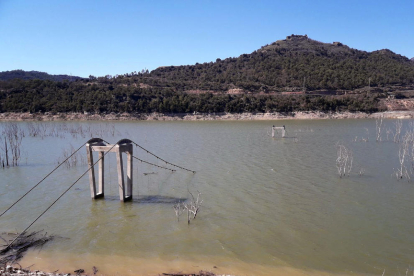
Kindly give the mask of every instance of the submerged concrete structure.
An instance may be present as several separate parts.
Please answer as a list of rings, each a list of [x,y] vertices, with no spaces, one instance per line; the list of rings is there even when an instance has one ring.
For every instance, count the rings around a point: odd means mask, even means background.
[[[282,127],[275,127],[273,124],[272,129],[272,138],[276,137],[275,136],[275,132],[277,132],[277,130],[281,130],[282,132],[282,138],[285,138],[286,132],[284,124]]]
[[[92,199],[104,198],[104,188],[105,184],[104,177],[104,159],[107,152],[115,152],[117,159],[118,183],[120,200],[124,202],[132,199],[133,181],[133,145],[131,140],[127,139],[123,139],[114,144],[106,144],[101,138],[93,138],[86,143],[86,147],[88,162],[90,168],[89,173],[90,190]],[[93,152],[99,152],[99,187],[96,186],[95,171],[93,157]],[[122,153],[126,153],[127,157],[127,179],[125,184],[123,158]]]

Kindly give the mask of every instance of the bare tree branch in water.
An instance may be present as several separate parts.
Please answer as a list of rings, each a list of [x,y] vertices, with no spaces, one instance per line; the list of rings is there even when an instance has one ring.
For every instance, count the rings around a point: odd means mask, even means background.
[[[407,131],[400,142],[398,152],[399,162],[400,164],[398,169],[394,172],[397,179],[407,178],[409,181],[410,177],[410,174],[406,166],[406,160],[410,158],[410,152],[411,154],[411,160],[413,156],[412,154],[413,152],[414,131]]]
[[[340,177],[348,175],[349,176],[352,169],[353,163],[353,154],[351,150],[349,149],[344,145],[339,142],[336,145],[337,151],[336,168],[337,166],[338,173]]]
[[[380,142],[381,140],[381,133],[383,122],[383,116],[380,116],[382,117],[376,119],[376,142]]]
[[[40,132],[40,128],[39,127],[35,127],[37,126],[32,122],[28,122],[27,121],[26,126],[28,130],[28,135],[31,137],[35,137],[39,136]],[[38,124],[36,125],[38,126]]]
[[[364,135],[362,135],[360,140],[358,140],[358,136],[355,136],[355,139],[354,137],[353,142],[359,142],[357,141],[365,142],[369,142],[369,132],[368,128],[364,128],[366,132],[367,137],[365,139]]]
[[[71,143],[69,146],[69,149],[64,149],[62,152],[62,156],[57,159],[57,164],[59,164],[65,160],[65,165],[67,169],[74,167],[78,165],[86,165],[87,163],[87,161],[85,157],[79,152],[78,152],[73,155],[72,155],[75,149]],[[68,158],[71,154],[72,156],[68,159]]]
[[[389,137],[390,135],[393,136],[393,133],[391,129],[389,128],[387,128],[386,131],[387,139],[386,137],[387,141],[389,141]]]
[[[399,143],[400,142],[400,138],[402,126],[402,121],[403,120],[399,119],[395,122],[394,121],[395,128],[394,137],[394,141],[395,143]]]
[[[1,165],[4,169],[5,165],[4,154],[3,155],[1,150],[0,152],[0,167]],[[3,139],[1,135],[0,138],[0,149],[2,149],[1,145],[3,145]]]
[[[18,166],[20,161],[21,153],[21,146],[22,140],[25,135],[24,131],[15,123],[6,123],[1,133],[1,138],[2,136],[0,147],[4,154],[3,160],[3,166]]]
[[[3,158],[2,163],[3,169],[6,165],[8,168],[9,164],[9,149],[6,136],[5,137],[4,132],[3,130],[2,134],[0,147],[3,152]]]
[[[200,198],[201,193],[199,192],[198,192],[196,200],[194,197],[192,193],[190,192],[189,192],[192,198],[190,204],[186,204],[186,208],[192,215],[192,219],[195,219],[198,213],[199,209],[200,208],[203,201]],[[190,223],[190,221],[187,222]]]
[[[175,212],[177,218],[177,222],[179,222],[179,217],[183,212],[185,208],[183,204],[184,203],[179,202],[175,204],[174,204],[173,208]]]
[[[188,203],[183,203],[179,202],[174,205],[173,208],[177,217],[177,221],[179,221],[179,216],[185,211],[183,210],[187,210],[187,223],[190,224],[191,219],[195,219],[198,213],[200,208],[203,201],[200,196],[201,194],[199,191],[196,199],[191,192],[189,192],[191,196],[191,201]]]

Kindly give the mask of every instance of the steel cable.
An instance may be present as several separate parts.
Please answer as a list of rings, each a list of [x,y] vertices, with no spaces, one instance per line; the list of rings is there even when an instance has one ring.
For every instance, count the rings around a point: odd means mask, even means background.
[[[109,150],[105,152],[103,156],[101,157],[84,172],[74,183],[70,186],[44,211],[23,231],[9,244],[8,245],[4,250],[7,250],[20,236],[24,233],[41,217],[61,198],[79,181],[82,177],[98,163],[104,156],[112,150],[112,148],[116,146],[118,144],[114,144]]]
[[[196,173],[196,171],[190,170],[177,165],[171,163],[161,158],[144,148],[133,141],[130,141],[138,147],[150,154],[157,158],[158,159],[169,165],[185,170],[193,173]]]
[[[34,189],[40,184],[49,176],[54,172],[70,158],[82,148],[87,142],[86,142],[83,144],[67,158],[62,162],[48,174],[40,181],[35,185],[28,191],[15,202],[8,208],[2,213],[1,212],[0,217],[2,216],[14,206],[22,199]]]
[[[160,168],[167,170],[169,170],[173,172],[177,171],[169,168],[168,168],[157,165],[146,161],[140,159],[134,156],[131,156],[134,158],[144,163]]]

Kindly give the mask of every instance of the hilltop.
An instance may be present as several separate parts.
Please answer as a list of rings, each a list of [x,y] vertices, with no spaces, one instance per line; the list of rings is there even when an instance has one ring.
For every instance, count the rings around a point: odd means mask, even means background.
[[[35,71],[13,70],[11,71],[6,71],[0,72],[0,80],[5,80],[5,81],[14,79],[31,80],[32,80],[36,79],[41,80],[62,81],[65,80],[71,81],[83,79],[81,77],[65,75],[51,75],[47,73],[43,72]]]

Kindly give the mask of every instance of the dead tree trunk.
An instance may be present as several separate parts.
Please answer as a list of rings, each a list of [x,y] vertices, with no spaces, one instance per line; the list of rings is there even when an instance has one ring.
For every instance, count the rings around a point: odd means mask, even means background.
[[[337,148],[337,153],[336,166],[340,177],[348,175],[349,176],[352,169],[353,163],[353,155],[352,151],[345,146],[341,144],[338,142],[336,146]]]
[[[378,119],[376,119],[376,142],[380,142],[381,140],[381,133],[383,121],[383,117],[382,116]]]
[[[409,157],[410,152],[409,148],[413,146],[413,138],[414,133],[410,131],[408,131],[403,137],[399,145],[398,156],[399,154],[399,160],[400,166],[399,164],[399,169],[396,170],[395,174],[398,179],[407,178],[409,181],[410,177],[410,174],[406,166],[406,162]]]
[[[394,135],[394,141],[395,143],[399,143],[400,142],[400,138],[402,126],[402,122],[399,118],[394,124],[396,129]]]
[[[5,153],[6,165],[9,166],[8,154],[8,150],[7,141],[5,138]]]

